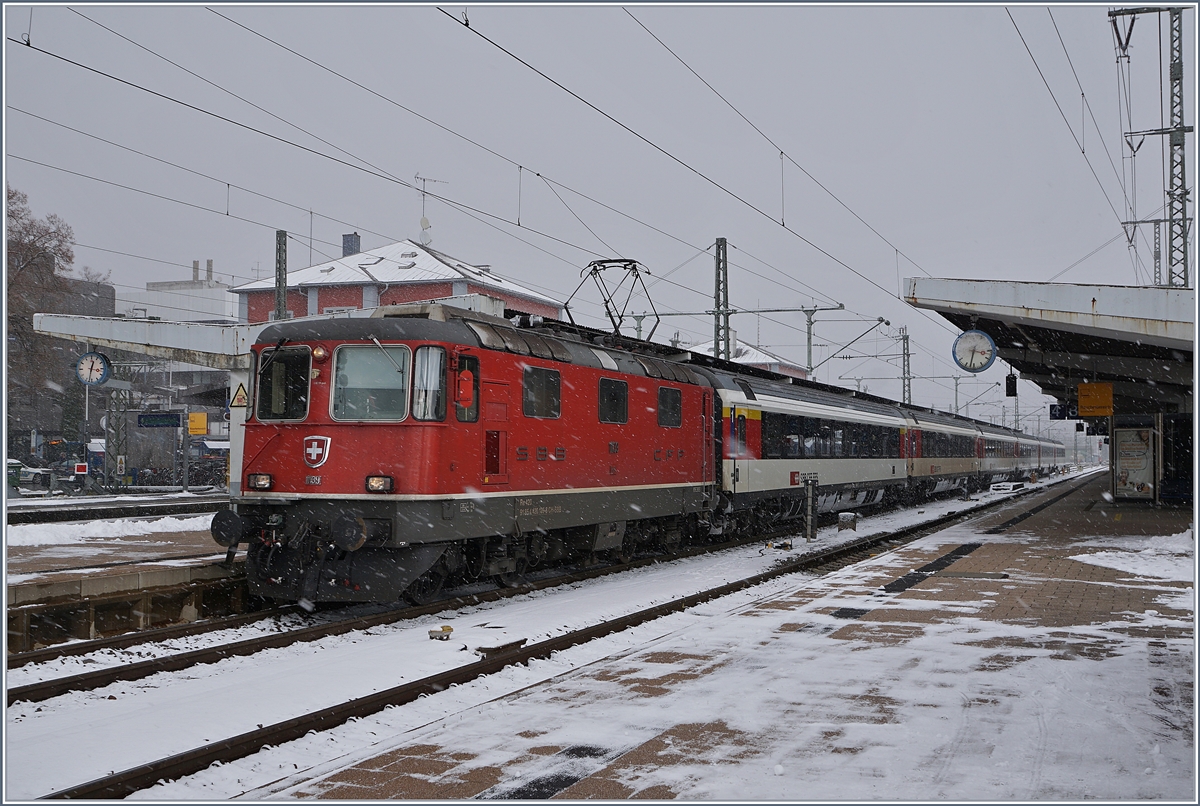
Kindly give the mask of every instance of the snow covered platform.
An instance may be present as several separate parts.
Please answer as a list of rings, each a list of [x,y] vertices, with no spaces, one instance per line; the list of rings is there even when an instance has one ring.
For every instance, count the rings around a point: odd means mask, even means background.
[[[77,639],[222,614],[237,606],[233,598],[241,587],[241,557],[230,570],[222,566],[226,551],[215,544],[207,530],[212,514],[151,519],[119,519],[82,522],[9,525],[6,530],[6,596],[9,651],[23,651],[73,638]]]
[[[82,522],[14,525],[6,528],[7,601],[10,606],[61,597],[76,589],[82,595],[175,582],[155,582],[145,575],[162,572],[172,579],[182,581],[188,568],[211,566],[224,560],[225,551],[213,541],[208,531],[212,514],[143,520],[119,519]]]
[[[421,701],[255,758],[147,791],[135,797],[229,797],[262,780],[250,797],[372,800],[502,798],[750,800],[1004,800],[1173,799],[1195,802],[1194,707],[1194,546],[1190,511],[1106,503],[1107,474],[1099,474],[1076,489],[1078,481],[1047,487],[990,513],[825,577],[792,576]]]

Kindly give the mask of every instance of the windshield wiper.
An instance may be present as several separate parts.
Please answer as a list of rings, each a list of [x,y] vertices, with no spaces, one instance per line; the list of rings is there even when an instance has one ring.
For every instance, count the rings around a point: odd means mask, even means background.
[[[264,361],[263,365],[259,368],[258,373],[260,375],[272,364],[278,355],[280,349],[290,340],[285,337],[280,339],[268,358]]]
[[[367,337],[375,344],[394,366],[397,372],[403,374],[404,370],[398,365],[374,335],[371,335]]]

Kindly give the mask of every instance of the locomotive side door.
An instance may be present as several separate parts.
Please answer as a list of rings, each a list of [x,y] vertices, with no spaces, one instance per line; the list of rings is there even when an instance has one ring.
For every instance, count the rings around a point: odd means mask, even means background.
[[[509,480],[507,439],[509,414],[509,383],[484,380],[482,384],[482,411],[484,444],[483,449],[484,464],[482,471],[484,485],[508,484]]]

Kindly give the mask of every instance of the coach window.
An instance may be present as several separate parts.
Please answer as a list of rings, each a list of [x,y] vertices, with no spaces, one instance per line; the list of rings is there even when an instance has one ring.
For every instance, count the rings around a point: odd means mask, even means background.
[[[628,386],[626,382],[607,378],[600,378],[599,383],[598,414],[600,422],[606,423],[625,424],[628,420]]]
[[[406,345],[353,345],[339,347],[335,353],[334,370],[334,386],[331,404],[331,414],[334,420],[401,420],[406,417],[409,386],[410,352]]]
[[[477,422],[479,414],[480,381],[479,376],[479,361],[476,356],[459,356],[457,369],[458,375],[458,383],[463,384],[468,380],[471,387],[471,398],[469,406],[462,406],[456,398],[455,408],[457,420],[461,422]]]
[[[307,414],[309,395],[310,355],[307,348],[283,348],[264,350],[260,357],[258,373],[256,414],[260,420],[303,420]]]
[[[560,416],[560,375],[558,371],[534,367],[526,367],[523,376],[523,414],[528,417],[556,419]]]
[[[414,419],[428,421],[441,421],[445,419],[446,409],[446,353],[444,348],[431,346],[421,346],[415,352],[413,376],[413,397],[412,410]]]
[[[658,425],[665,427],[682,427],[682,393],[680,389],[668,387],[660,387],[658,391]]]

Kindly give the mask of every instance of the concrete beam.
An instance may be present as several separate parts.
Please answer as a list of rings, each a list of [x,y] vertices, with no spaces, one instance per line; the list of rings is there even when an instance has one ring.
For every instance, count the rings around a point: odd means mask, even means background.
[[[1141,287],[945,279],[939,278],[907,278],[905,300],[916,307],[958,316],[976,315],[981,318],[998,320],[1015,326],[1029,325],[1124,342],[1147,344],[1189,352],[1194,350],[1195,318],[1195,291],[1184,288]]]
[[[1194,365],[1190,362],[1160,362],[1143,359],[1100,354],[1090,355],[1068,352],[1044,352],[1032,349],[998,347],[997,352],[999,358],[1023,367],[1034,364],[1050,368],[1070,370],[1076,373],[1098,373],[1111,376],[1133,378],[1180,385],[1191,385]]]
[[[247,370],[250,365],[250,347],[267,323],[248,325],[217,325],[133,319],[91,317],[38,313],[32,317],[35,332],[66,339],[222,370]]]

